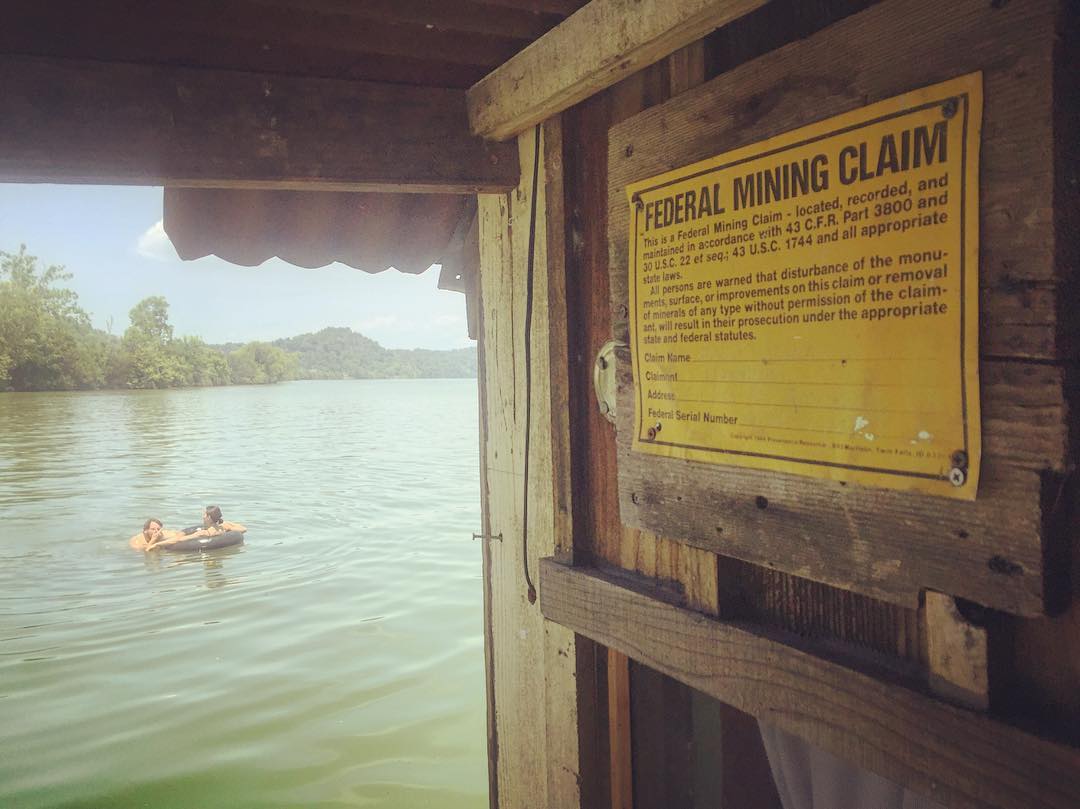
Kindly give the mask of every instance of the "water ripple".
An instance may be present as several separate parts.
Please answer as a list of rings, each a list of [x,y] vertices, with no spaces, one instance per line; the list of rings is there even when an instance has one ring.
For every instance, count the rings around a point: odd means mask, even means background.
[[[468,539],[479,524],[475,381],[373,381],[293,384],[264,388],[65,394],[0,394],[0,700],[0,805],[7,807],[288,807],[311,806],[475,807],[486,805],[486,752],[479,546]],[[165,519],[168,528],[194,524],[208,501],[250,528],[246,545],[209,554],[141,555],[125,545],[148,515]]]

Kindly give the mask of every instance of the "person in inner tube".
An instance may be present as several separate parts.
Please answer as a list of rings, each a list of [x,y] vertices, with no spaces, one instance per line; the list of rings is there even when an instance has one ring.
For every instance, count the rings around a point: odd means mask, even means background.
[[[215,505],[210,505],[205,508],[203,516],[203,530],[188,536],[213,536],[221,533],[233,531],[243,533],[247,531],[246,527],[241,524],[223,520],[221,509]]]
[[[135,549],[146,551],[191,537],[182,531],[164,529],[162,521],[155,518],[150,518],[144,524],[143,531],[129,539],[129,546]]]
[[[178,531],[174,530],[165,530],[160,520],[150,519],[145,523],[143,532],[132,538],[129,543],[131,547],[146,551],[167,547],[175,543],[197,538],[212,537],[228,531],[246,532],[246,527],[238,523],[224,521],[219,506],[208,506],[203,513],[203,528],[194,530],[190,529]]]
[[[135,549],[141,550],[145,550],[162,539],[164,531],[162,522],[154,518],[149,518],[144,524],[143,530],[139,533],[133,536],[129,541],[129,546]]]

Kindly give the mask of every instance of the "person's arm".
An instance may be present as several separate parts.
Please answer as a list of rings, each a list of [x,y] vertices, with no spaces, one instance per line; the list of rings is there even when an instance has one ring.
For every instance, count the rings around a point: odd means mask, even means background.
[[[163,532],[152,542],[148,544],[147,550],[165,547],[190,539],[196,539],[214,535],[206,529],[198,529],[200,530],[187,534],[179,531]]]
[[[223,521],[221,526],[224,530],[245,533],[247,529],[244,525],[238,523]]]

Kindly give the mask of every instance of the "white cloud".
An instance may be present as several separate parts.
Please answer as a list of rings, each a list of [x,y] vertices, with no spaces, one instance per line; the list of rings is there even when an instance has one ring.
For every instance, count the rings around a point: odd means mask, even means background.
[[[166,262],[173,261],[178,258],[176,251],[163,228],[163,220],[159,220],[140,236],[136,245],[136,251],[138,255],[152,260]]]

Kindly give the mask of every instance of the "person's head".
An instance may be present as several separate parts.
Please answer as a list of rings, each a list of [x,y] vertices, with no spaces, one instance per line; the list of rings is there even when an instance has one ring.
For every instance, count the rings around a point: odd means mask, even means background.
[[[150,518],[144,523],[143,534],[145,538],[149,539],[160,532],[164,526],[159,519]]]
[[[217,525],[221,524],[223,520],[222,513],[219,507],[215,505],[206,506],[203,519],[204,525],[209,526]]]

